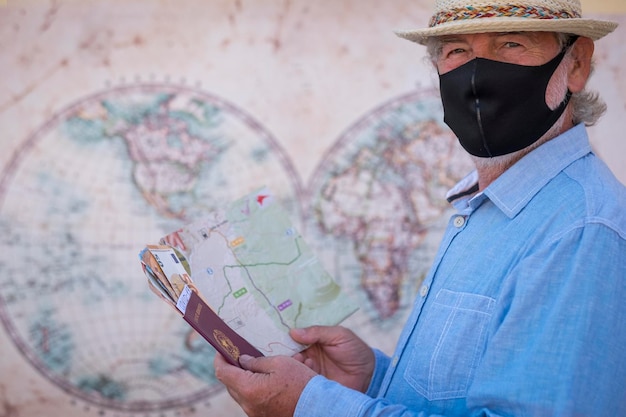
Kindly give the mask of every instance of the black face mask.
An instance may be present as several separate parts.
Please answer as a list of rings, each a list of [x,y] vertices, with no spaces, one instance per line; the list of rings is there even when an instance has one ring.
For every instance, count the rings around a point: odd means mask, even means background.
[[[565,110],[571,96],[569,89],[560,106],[553,110],[548,107],[545,101],[546,90],[550,79],[565,55],[567,47],[548,63],[538,66],[528,66],[499,62],[481,58],[476,58],[461,66],[440,76],[440,88],[444,111],[444,121],[452,129],[467,152],[478,157],[495,157],[518,151],[532,144],[542,137],[556,122]]]

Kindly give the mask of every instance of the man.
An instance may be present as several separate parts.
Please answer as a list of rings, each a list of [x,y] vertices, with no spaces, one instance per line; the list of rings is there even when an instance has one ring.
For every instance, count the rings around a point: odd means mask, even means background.
[[[425,281],[392,358],[370,348],[347,329],[339,327],[316,327],[292,330],[292,338],[312,346],[297,357],[240,358],[244,370],[231,366],[218,356],[215,361],[216,374],[249,416],[482,416],[626,416],[626,190],[590,149],[584,124],[593,124],[604,106],[584,88],[591,72],[594,41],[611,32],[616,24],[582,18],[579,0],[521,0],[517,6],[503,0],[437,0],[435,14],[428,29],[399,32],[399,36],[428,46],[440,78],[445,120],[474,159],[477,170],[448,193],[458,213],[452,217],[429,275]]]

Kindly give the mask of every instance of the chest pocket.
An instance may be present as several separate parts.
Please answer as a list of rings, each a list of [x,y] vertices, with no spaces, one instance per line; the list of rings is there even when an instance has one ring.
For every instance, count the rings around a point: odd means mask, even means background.
[[[486,336],[486,327],[489,322],[495,303],[494,299],[482,295],[444,290],[439,291],[433,303],[423,313],[414,339],[415,345],[404,375],[405,380],[419,393],[429,400],[438,400],[464,397],[475,372]]]

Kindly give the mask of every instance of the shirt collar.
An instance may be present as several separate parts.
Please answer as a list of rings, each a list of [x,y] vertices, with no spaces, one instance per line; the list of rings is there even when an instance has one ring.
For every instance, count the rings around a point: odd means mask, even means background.
[[[467,202],[477,192],[479,188],[478,183],[478,175],[476,170],[474,170],[471,172],[448,191],[445,197],[448,202],[454,206],[457,207],[458,204],[465,204],[462,202]]]
[[[463,190],[469,190],[476,185],[470,184],[471,179],[477,180],[476,174],[472,173],[462,180],[452,189],[448,192],[448,196],[460,195],[464,197],[451,202],[457,209],[469,205],[475,208],[487,197],[506,215],[511,218],[515,217],[542,188],[560,172],[576,160],[592,152],[586,130],[583,124],[580,124],[547,142],[531,152],[511,167],[493,182],[480,194],[473,197],[463,194]]]

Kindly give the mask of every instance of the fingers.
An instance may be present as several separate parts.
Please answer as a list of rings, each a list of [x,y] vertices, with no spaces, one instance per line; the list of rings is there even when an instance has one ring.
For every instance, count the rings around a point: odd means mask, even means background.
[[[321,369],[317,362],[310,358],[306,358],[303,363],[308,367],[317,373],[321,373]]]
[[[239,362],[243,369],[256,373],[270,373],[271,370],[274,369],[274,364],[273,366],[274,359],[270,357],[263,357],[255,358],[251,356],[247,355],[243,355],[239,358]]]
[[[245,410],[247,406],[247,400],[246,393],[242,391],[242,387],[246,388],[252,386],[247,382],[247,377],[250,373],[231,364],[224,359],[222,355],[216,354],[214,361],[214,365],[215,375],[218,380],[224,384],[230,396]]]
[[[349,330],[340,326],[313,326],[305,328],[290,329],[290,335],[296,342],[307,345],[318,343],[328,345],[339,343],[343,339],[347,339],[350,334]]]
[[[231,365],[219,354],[214,360],[215,372],[216,377],[224,384],[232,397],[249,416],[292,416],[301,393],[308,382],[316,374],[301,363],[285,356],[264,357],[256,358],[244,354],[238,359],[243,369]]]
[[[300,352],[293,355],[292,358],[298,361],[299,362],[304,363],[306,358],[306,356],[302,353]]]
[[[222,355],[216,353],[214,360],[214,365],[215,375],[217,379],[227,386],[232,384],[241,378],[245,371],[229,363],[224,359]]]
[[[309,345],[320,342],[320,337],[323,332],[323,328],[327,328],[324,326],[312,326],[305,328],[296,328],[290,330],[290,336],[297,342],[302,344]]]

